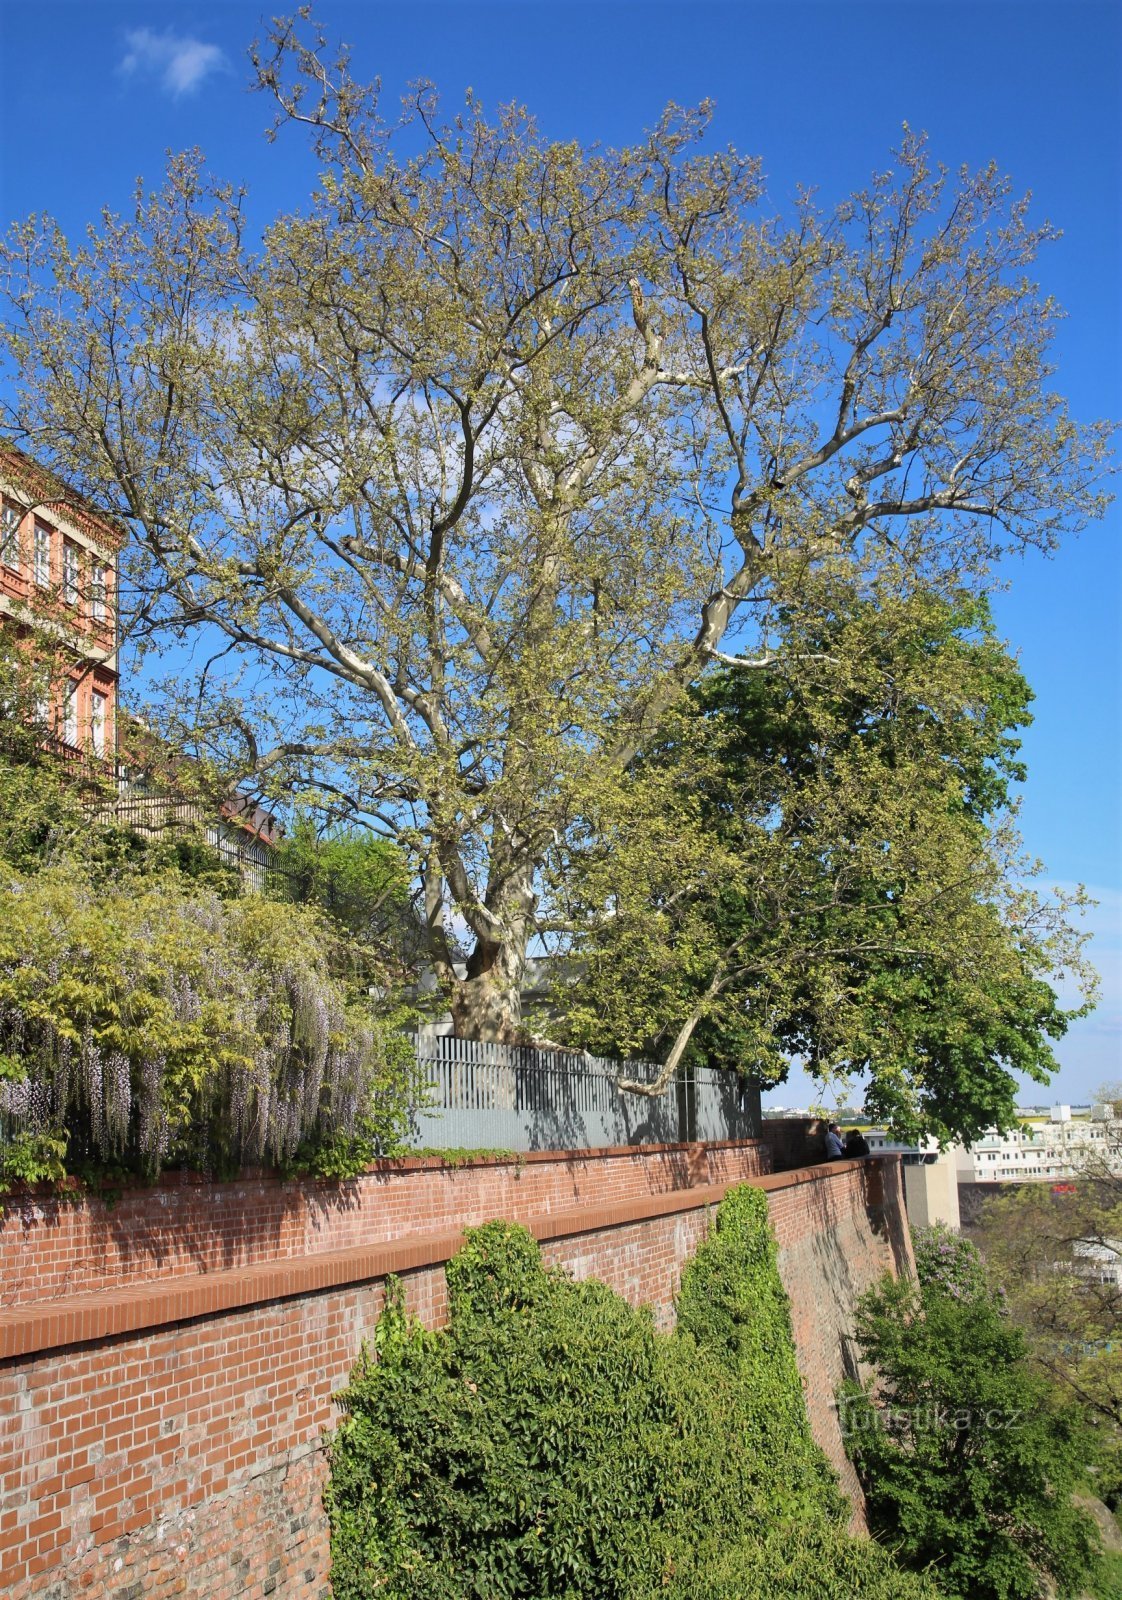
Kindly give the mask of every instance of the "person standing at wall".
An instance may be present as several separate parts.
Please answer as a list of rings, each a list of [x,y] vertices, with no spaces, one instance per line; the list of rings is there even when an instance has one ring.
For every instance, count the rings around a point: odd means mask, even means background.
[[[829,1125],[825,1137],[825,1152],[827,1160],[835,1160],[843,1158],[845,1152],[842,1143],[840,1126],[835,1123]]]

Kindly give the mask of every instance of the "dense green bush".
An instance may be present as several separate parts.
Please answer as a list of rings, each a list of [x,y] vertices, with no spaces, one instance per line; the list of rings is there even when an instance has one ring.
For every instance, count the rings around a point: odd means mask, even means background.
[[[685,1365],[703,1355],[715,1360],[719,1373],[731,1376],[735,1389],[728,1402],[735,1410],[735,1427],[729,1439],[732,1453],[720,1480],[734,1491],[720,1523],[731,1538],[744,1531],[742,1495],[738,1492],[739,1473],[749,1473],[753,1500],[768,1517],[794,1516],[798,1522],[820,1512],[839,1520],[847,1510],[829,1465],[811,1437],[791,1330],[789,1306],[776,1266],[777,1251],[764,1192],[746,1186],[730,1191],[718,1210],[716,1226],[685,1270],[677,1303],[677,1328],[674,1342]],[[709,1515],[719,1508],[710,1503]]]
[[[1112,1553],[1104,1557],[1089,1593],[1093,1595],[1095,1600],[1122,1600],[1122,1554]]]
[[[658,1334],[647,1310],[636,1310],[600,1283],[573,1281],[542,1266],[537,1246],[525,1230],[500,1222],[476,1229],[448,1268],[450,1323],[447,1332],[427,1333],[408,1318],[394,1293],[341,1401],[346,1416],[332,1441],[329,1492],[335,1600],[452,1600],[565,1597],[569,1600],[737,1600],[767,1593],[767,1600],[804,1600],[843,1592],[883,1600],[934,1594],[924,1581],[900,1575],[886,1553],[848,1539],[841,1526],[846,1507],[823,1457],[810,1438],[762,1192],[731,1193],[683,1280],[678,1333]],[[838,1571],[855,1576],[849,1589],[823,1586]]]
[[[786,1524],[767,1535],[761,1543],[743,1537],[729,1541],[705,1541],[686,1557],[674,1582],[661,1592],[666,1600],[933,1600],[941,1593],[926,1576],[903,1572],[889,1551],[870,1540],[853,1538],[839,1528],[813,1521],[805,1525]]]
[[[947,1594],[967,1600],[1034,1600],[1048,1587],[1060,1600],[1080,1593],[1095,1571],[1099,1541],[1092,1519],[1071,1500],[1095,1449],[1078,1407],[1062,1403],[1048,1383],[1029,1370],[1024,1336],[1005,1313],[1000,1294],[988,1287],[976,1252],[970,1242],[934,1233],[923,1238],[917,1256],[920,1282],[885,1280],[860,1303],[856,1334],[864,1357],[877,1373],[876,1389],[847,1385],[843,1397],[844,1432],[866,1494],[872,1524],[906,1566],[934,1571]]]
[[[168,1164],[185,1163],[215,1172],[263,1162],[301,1165],[339,1177],[400,1146],[416,1091],[413,1053],[387,1009],[376,1013],[366,995],[349,991],[332,970],[333,929],[314,909],[274,904],[260,897],[229,898],[178,871],[105,870],[71,859],[26,875],[0,863],[0,1183],[100,1167],[152,1175]]]

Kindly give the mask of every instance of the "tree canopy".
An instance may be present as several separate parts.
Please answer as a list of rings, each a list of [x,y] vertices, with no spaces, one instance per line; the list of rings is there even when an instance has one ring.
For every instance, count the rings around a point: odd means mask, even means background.
[[[1122,1284],[1118,1281],[1122,1252],[1122,1085],[1114,1084],[1096,1096],[1111,1113],[1090,1125],[1091,1139],[1065,1148],[1065,1159],[1072,1164],[1074,1182],[1065,1182],[1057,1193],[1049,1182],[1009,1185],[986,1199],[975,1235],[992,1273],[1004,1288],[1011,1314],[1025,1334],[1033,1361],[1061,1389],[1086,1408],[1100,1428],[1104,1446],[1102,1493],[1122,1502]]]
[[[304,129],[321,165],[317,190],[253,240],[238,191],[213,180],[198,152],[174,158],[164,183],[72,244],[49,219],[28,219],[6,241],[7,349],[18,382],[9,422],[18,439],[130,528],[131,637],[153,641],[201,628],[207,665],[191,689],[191,724],[225,749],[235,771],[395,834],[411,848],[424,886],[429,954],[461,1033],[513,1038],[526,943],[549,912],[543,870],[560,862],[574,821],[604,799],[679,692],[722,653],[758,651],[777,609],[795,604],[806,575],[887,560],[937,582],[974,580],[1003,548],[1050,547],[1099,511],[1106,429],[1075,424],[1050,386],[1047,347],[1058,311],[1030,280],[1037,250],[1053,236],[994,168],[947,173],[909,131],[882,171],[833,207],[804,190],[782,211],[766,193],[760,160],[706,144],[710,111],[672,108],[634,145],[616,151],[548,138],[517,105],[489,119],[474,98],[449,119],[423,85],[392,115],[310,23],[282,22],[254,56],[257,85],[277,108],[277,136]]]
[[[601,1051],[613,1041],[666,1058],[667,1069],[685,1049],[768,1082],[781,1081],[796,1056],[819,1078],[866,1072],[865,1109],[911,1135],[970,1136],[1015,1116],[1018,1071],[1046,1082],[1068,1018],[1052,986],[1057,971],[1075,972],[1094,991],[1064,899],[1039,893],[1018,847],[1012,786],[1025,776],[1017,733],[1030,720],[1030,688],[996,636],[984,598],[906,589],[898,573],[881,571],[868,587],[832,582],[805,589],[774,639],[775,664],[761,672],[722,668],[705,675],[625,775],[609,814],[594,816],[570,861],[564,889],[579,981],[563,995],[570,1036]]]

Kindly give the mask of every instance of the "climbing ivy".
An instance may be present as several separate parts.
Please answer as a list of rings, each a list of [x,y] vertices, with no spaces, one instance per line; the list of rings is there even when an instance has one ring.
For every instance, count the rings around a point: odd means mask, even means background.
[[[330,1443],[329,1511],[335,1600],[531,1600],[763,1600],[809,1600],[835,1593],[838,1572],[853,1579],[844,1591],[878,1600],[925,1600],[936,1591],[896,1570],[890,1555],[844,1533],[845,1503],[809,1432],[763,1193],[744,1188],[730,1193],[683,1279],[677,1332],[658,1333],[648,1310],[633,1308],[600,1282],[577,1282],[542,1264],[537,1244],[524,1229],[499,1221],[469,1231],[464,1249],[448,1266],[449,1328],[428,1333],[405,1313],[399,1288],[392,1285],[370,1349],[365,1348],[340,1399],[345,1418]]]

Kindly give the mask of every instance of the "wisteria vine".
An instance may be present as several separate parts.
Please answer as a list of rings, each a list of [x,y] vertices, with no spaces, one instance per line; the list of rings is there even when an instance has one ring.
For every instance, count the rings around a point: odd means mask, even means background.
[[[380,1018],[347,992],[329,968],[325,925],[309,909],[254,899],[226,901],[172,877],[126,893],[120,886],[104,889],[75,874],[49,872],[0,883],[0,1142],[28,1134],[65,1134],[69,1164],[116,1165],[153,1175],[172,1162],[212,1169],[289,1164],[307,1149],[377,1130],[388,1143],[407,1121],[411,1084],[399,1048]]]

